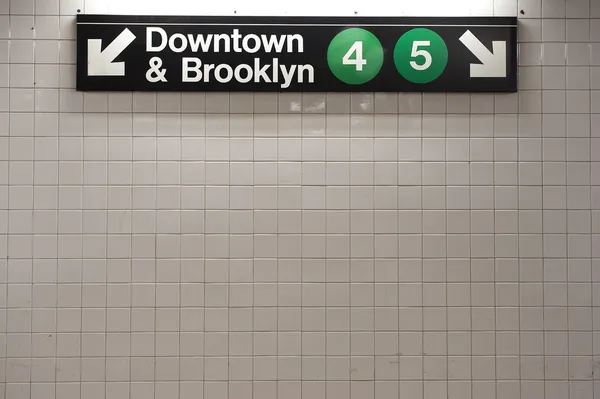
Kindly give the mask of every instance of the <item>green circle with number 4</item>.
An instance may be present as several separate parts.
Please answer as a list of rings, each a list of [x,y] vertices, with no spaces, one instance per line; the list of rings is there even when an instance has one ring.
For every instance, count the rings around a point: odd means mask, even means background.
[[[448,59],[448,51],[444,40],[435,32],[429,29],[423,28],[416,28],[409,31],[402,35],[396,44],[394,51],[394,60],[396,68],[401,75],[407,80],[413,83],[423,84],[428,83],[438,78],[444,71],[447,65]]]
[[[365,83],[373,79],[379,72],[382,66],[384,57],[382,45],[375,35],[365,29],[357,28],[350,28],[344,30],[335,36],[329,45],[327,53],[327,59],[330,70],[338,79],[348,84],[356,85]]]

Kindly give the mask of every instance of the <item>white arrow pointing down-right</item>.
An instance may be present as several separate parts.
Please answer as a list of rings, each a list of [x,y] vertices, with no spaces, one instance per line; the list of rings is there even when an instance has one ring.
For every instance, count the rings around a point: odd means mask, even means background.
[[[490,52],[486,46],[468,29],[459,39],[479,60],[482,64],[470,64],[470,77],[475,78],[485,78],[489,77],[498,78],[507,76],[506,65],[506,41],[492,41],[492,52]]]

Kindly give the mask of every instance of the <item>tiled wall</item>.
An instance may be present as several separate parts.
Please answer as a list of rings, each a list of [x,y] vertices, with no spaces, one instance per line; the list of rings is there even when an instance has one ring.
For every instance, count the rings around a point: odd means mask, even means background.
[[[0,0],[0,375],[2,399],[588,399],[600,399],[600,334],[600,201],[600,0],[505,0],[374,2],[372,9],[357,3],[360,14],[520,15],[520,92],[508,95],[430,94],[181,94],[83,93],[74,91],[75,12],[202,13],[201,1]],[[237,5],[254,14],[285,12],[288,1],[264,8]],[[231,13],[229,3],[211,5],[216,13]],[[337,13],[353,14],[352,3]],[[297,3],[288,5],[293,12],[303,14]]]

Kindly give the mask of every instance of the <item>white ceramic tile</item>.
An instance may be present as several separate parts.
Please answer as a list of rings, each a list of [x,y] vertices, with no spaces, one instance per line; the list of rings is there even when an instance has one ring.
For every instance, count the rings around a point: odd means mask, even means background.
[[[35,59],[36,63],[58,64],[59,58],[59,41],[53,40],[45,40],[43,41],[36,41],[35,48]]]
[[[76,41],[61,41],[60,43],[59,58],[59,62],[62,64],[75,64],[76,60]]]
[[[566,19],[552,19],[548,18],[542,20],[542,42],[565,42],[567,29],[566,27],[567,21]]]
[[[588,42],[590,39],[590,24],[589,20],[572,19],[568,19],[566,26],[566,38],[568,42]]]
[[[75,70],[74,65],[59,65],[59,86],[62,88],[67,88],[74,89],[76,85],[75,82]]]
[[[12,14],[21,14],[32,15],[34,12],[34,1],[32,0],[18,1],[20,0],[12,0],[9,2],[10,12]]]
[[[59,16],[37,16],[35,19],[35,38],[43,40],[44,39],[59,39]]]
[[[543,43],[542,47],[543,55],[543,65],[565,65],[567,56],[567,50],[565,45],[561,43]]]
[[[591,57],[591,45],[587,43],[571,43],[567,45],[566,51],[567,59],[567,65],[589,65]]]
[[[33,87],[33,65],[26,65],[12,64],[10,68],[10,87]]]
[[[34,73],[35,73],[35,79],[36,87],[43,88],[57,88],[59,85],[59,68],[55,65],[36,65]]]
[[[76,20],[75,15],[71,15],[65,16],[61,13],[60,20],[60,38],[64,40],[74,40],[76,36],[75,34],[76,28]]]
[[[33,90],[29,89],[10,89],[10,111],[21,112],[33,111],[34,98],[34,94]]]
[[[34,42],[31,40],[20,40],[16,41],[11,41],[10,50],[7,45],[8,52],[7,61],[9,60],[13,63],[33,63],[34,49]]]
[[[76,15],[78,12],[83,11],[84,0],[61,0],[60,3],[60,14],[63,15]]]
[[[523,54],[519,58],[519,65],[529,66],[542,64],[542,45],[539,43],[519,43],[519,54]]]
[[[34,35],[35,25],[33,16],[23,16],[11,15],[10,20],[10,33],[12,39],[33,39]]]
[[[567,18],[588,18],[590,15],[591,3],[592,5],[593,1],[587,0],[576,0],[578,1],[567,2],[566,7],[566,14]]]
[[[590,73],[586,67],[567,67],[567,89],[587,90],[590,86]]]
[[[35,0],[35,13],[38,15],[57,15],[59,12],[59,0]]]
[[[0,20],[2,23],[2,28],[0,31],[0,38],[4,39],[8,39],[10,36],[10,20],[8,15],[0,15]]]
[[[547,18],[564,18],[566,15],[566,2],[559,0],[550,0],[542,3],[542,17]]]

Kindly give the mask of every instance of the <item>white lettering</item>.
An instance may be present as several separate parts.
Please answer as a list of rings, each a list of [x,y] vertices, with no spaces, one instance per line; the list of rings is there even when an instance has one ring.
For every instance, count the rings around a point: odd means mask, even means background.
[[[267,69],[268,71],[269,66],[268,64],[264,66],[261,69],[260,59],[255,57],[254,62],[254,83],[258,83],[263,79],[266,83],[270,83],[272,81],[271,80],[267,74]]]
[[[252,78],[253,71],[250,65],[244,64],[240,64],[235,68],[234,72],[234,76],[237,81],[241,83],[248,83]],[[244,70],[246,76],[242,77],[241,71]]]
[[[182,82],[199,82],[202,78],[202,73],[200,69],[202,65],[201,60],[197,58],[185,57],[182,60]],[[193,72],[193,75],[189,74]]]
[[[224,45],[222,46],[224,47],[223,51],[226,52],[230,52],[230,39],[229,35],[225,34],[216,34],[218,35],[214,35],[214,49],[215,53],[220,51],[219,41],[223,41]]]
[[[303,38],[301,35],[297,34],[292,34],[294,35],[287,35],[287,53],[294,52],[293,45],[293,41],[296,40],[297,42],[297,46],[298,50],[297,51],[301,53],[303,52]]]
[[[304,82],[303,77],[303,72],[307,70],[308,76],[308,80],[307,78],[308,83],[314,83],[314,69],[312,65],[299,65],[298,68],[298,80],[299,84]]]
[[[210,51],[210,45],[212,41],[213,36],[212,34],[208,35],[196,35],[188,34],[188,40],[190,44],[190,47],[193,52],[198,52],[199,48],[201,48],[202,52],[206,52]]]
[[[207,83],[209,82],[210,78],[209,79],[209,74],[211,70],[215,69],[215,65],[213,64],[205,64],[204,67],[204,82]]]
[[[274,47],[276,52],[282,52],[283,47],[286,39],[285,35],[280,36],[272,35],[269,36],[265,35],[261,35],[262,42],[265,52],[271,52]]]
[[[240,47],[240,40],[242,36],[240,34],[238,29],[234,29],[232,34],[231,36],[233,40],[233,48],[234,52],[242,52],[242,50]]]
[[[254,34],[245,35],[242,41],[242,47],[244,51],[249,53],[253,53],[257,52],[260,48],[260,41],[258,36]],[[255,41],[254,42],[254,46],[250,47],[249,41],[251,40]]]
[[[159,52],[165,49],[167,42],[167,35],[164,29],[156,27],[147,27],[146,36],[146,52]],[[161,41],[159,46],[154,46],[153,41],[153,34],[157,32],[160,36]]]
[[[174,52],[179,53],[184,52],[187,47],[187,40],[185,36],[184,35],[180,33],[176,33],[169,38],[169,45],[170,49]],[[176,41],[180,41],[180,45],[179,47],[176,45]]]
[[[284,79],[284,83],[281,84],[281,88],[288,88],[290,85],[292,81],[293,76],[296,69],[296,65],[291,65],[288,71],[286,66],[285,65],[281,65],[281,71]]]
[[[273,58],[270,63],[262,64],[260,58],[254,58],[253,64],[240,64],[232,65],[224,63],[222,64],[204,64],[200,58],[192,57],[182,57],[182,82],[187,83],[195,83],[200,82],[209,83],[215,81],[221,83],[228,83],[232,81],[244,84],[251,82],[258,83],[278,83],[283,90],[291,87],[296,83],[314,83],[315,77],[315,71],[313,66],[309,64],[280,64],[279,58]]]
[[[223,33],[215,34],[192,34],[174,33],[170,35],[162,27],[147,27],[146,36],[146,52],[161,52],[168,46],[174,53],[181,53],[187,50],[194,52],[238,52],[254,53],[261,51],[268,53],[281,53],[285,51],[289,53],[297,52],[302,53],[304,49],[303,36],[299,34],[276,35],[254,34],[241,34],[239,29],[233,29],[230,34]]]
[[[278,58],[274,58],[273,61],[273,80],[272,78],[273,83],[277,83],[278,81],[278,75],[279,67]]]
[[[221,64],[215,67],[215,77],[218,82],[222,83],[226,83],[230,81],[232,77],[233,73],[233,70],[230,65],[226,64]],[[221,73],[225,69],[226,73],[225,77],[223,77]]]

